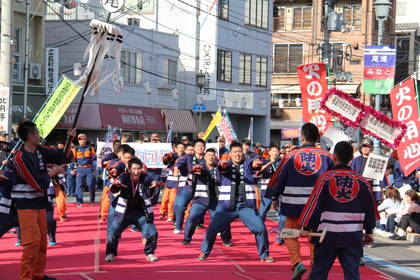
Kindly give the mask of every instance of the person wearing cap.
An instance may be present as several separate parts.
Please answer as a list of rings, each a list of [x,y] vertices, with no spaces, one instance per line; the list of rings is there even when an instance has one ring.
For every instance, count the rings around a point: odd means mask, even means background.
[[[153,180],[158,181],[162,181],[162,175],[163,169],[161,168],[148,168],[148,174]],[[158,201],[159,197],[162,187],[159,186],[154,188],[150,191],[150,196],[152,203],[152,205],[156,205]],[[155,144],[161,143],[160,138],[158,133],[151,133],[150,138],[150,143]]]
[[[364,138],[362,141],[361,154],[362,155],[355,158],[354,158],[351,164],[351,169],[359,173],[362,177],[366,166],[366,164],[373,147],[373,142],[372,140],[368,138]],[[381,201],[382,199],[382,189],[379,181],[376,185],[374,180],[370,179],[366,179],[370,182],[372,189],[372,191],[376,201]]]
[[[82,133],[78,135],[78,139],[79,145],[72,149],[73,156],[75,160],[76,174],[76,193],[77,205],[78,207],[82,206],[83,202],[83,192],[82,188],[83,184],[83,180],[85,179],[89,190],[90,196],[90,202],[92,206],[95,201],[95,188],[93,179],[94,173],[92,165],[94,160],[95,152],[93,148],[87,143],[87,139],[86,135]]]

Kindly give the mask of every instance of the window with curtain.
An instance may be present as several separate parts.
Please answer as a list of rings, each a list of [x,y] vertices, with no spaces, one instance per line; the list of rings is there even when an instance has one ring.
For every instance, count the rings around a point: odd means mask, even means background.
[[[124,81],[124,83],[131,84],[137,84],[141,83],[142,73],[141,69],[142,65],[142,53],[127,51],[123,50],[121,53],[121,71]]]
[[[276,7],[273,21],[274,21],[274,31],[285,31],[285,20],[286,8],[284,7]]]
[[[245,23],[248,25],[266,29],[268,28],[269,8],[269,0],[245,0]]]
[[[303,60],[303,44],[275,44],[274,55],[274,73],[297,73],[297,67],[302,64]]]
[[[169,85],[176,85],[177,73],[177,61],[173,59],[164,59],[163,69],[163,73]]]
[[[311,30],[312,28],[312,7],[296,7],[294,8],[293,9],[293,29],[296,30]]]
[[[344,23],[346,27],[352,27],[356,29],[361,29],[361,24],[362,16],[361,5],[346,5],[348,6],[343,6],[343,17]]]
[[[232,51],[222,50],[219,49],[217,53],[217,77],[218,81],[225,82],[231,82],[232,62]]]
[[[259,86],[263,87],[267,87],[267,76],[268,62],[268,58],[266,57],[258,57],[257,55],[256,60],[256,85]]]
[[[248,54],[241,53],[240,55],[239,74],[239,82],[240,84],[251,85],[251,74],[252,60],[252,56]]]
[[[229,0],[219,0],[218,3],[218,17],[222,19],[228,20],[229,18]]]

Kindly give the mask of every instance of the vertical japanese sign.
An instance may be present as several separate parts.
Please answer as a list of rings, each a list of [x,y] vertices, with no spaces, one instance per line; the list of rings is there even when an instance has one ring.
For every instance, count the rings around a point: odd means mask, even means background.
[[[9,105],[10,107],[9,100],[9,87],[0,87],[0,131],[4,131],[8,132],[9,124]]]
[[[328,89],[326,65],[325,63],[316,63],[312,64],[300,65],[297,69],[302,96],[303,118],[303,122],[310,122],[314,124],[322,131],[326,131],[331,124],[331,116],[323,110],[321,108],[321,103]]]
[[[205,74],[205,83],[201,93],[204,101],[216,100],[216,92],[214,88],[216,88],[216,59],[217,54],[216,41],[216,31],[218,24],[217,9],[218,1],[216,0],[210,1],[201,1],[201,12],[199,17],[200,27],[199,63],[199,70]]]
[[[392,111],[394,120],[404,123],[407,127],[407,131],[405,136],[402,140],[398,149],[397,148],[398,155],[404,174],[407,176],[413,172],[416,168],[420,166],[420,143],[419,130],[420,132],[419,112],[416,99],[416,93],[415,78],[410,77],[393,88],[390,95],[391,99]]]
[[[396,55],[396,51],[395,47],[389,46],[366,46],[364,52],[364,70],[363,91],[368,94],[388,94],[394,85],[395,65]]]
[[[225,116],[223,116],[220,122],[216,125],[220,135],[224,136],[225,137],[226,145],[229,146],[233,141],[234,140],[238,140],[237,137],[227,113],[225,113]]]
[[[57,48],[46,48],[46,68],[45,66],[46,71],[45,80],[46,90],[46,94],[49,95],[53,92],[54,88],[57,83],[59,79],[59,49]]]

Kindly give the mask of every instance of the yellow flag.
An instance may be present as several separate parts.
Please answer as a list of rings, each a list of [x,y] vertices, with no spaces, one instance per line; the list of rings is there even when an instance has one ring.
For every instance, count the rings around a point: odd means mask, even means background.
[[[39,113],[34,122],[37,126],[41,137],[46,138],[48,135],[54,128],[64,114],[67,109],[81,88],[77,85],[70,79],[64,76],[57,85],[52,93],[52,94],[40,113]]]
[[[204,136],[201,138],[205,141],[211,133],[215,126],[220,122],[222,118],[222,114],[221,114],[220,110],[218,110],[213,117],[212,121],[211,122],[205,132],[204,131]]]

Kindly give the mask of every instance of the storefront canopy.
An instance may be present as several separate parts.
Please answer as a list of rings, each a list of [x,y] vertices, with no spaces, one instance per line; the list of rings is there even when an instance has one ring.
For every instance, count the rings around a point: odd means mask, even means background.
[[[165,118],[165,123],[168,128],[172,125],[173,132],[178,133],[197,133],[198,129],[194,119],[191,112],[192,111],[182,110],[162,109],[162,112]]]
[[[108,125],[126,130],[137,131],[164,131],[166,130],[164,121],[160,109],[118,105],[102,104],[84,104],[82,107],[79,119],[76,128],[81,129],[91,129],[98,130],[107,128]],[[72,103],[60,122],[57,126],[57,128],[67,128],[71,127],[75,117],[77,109],[77,105]]]

